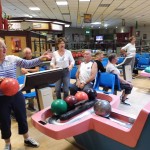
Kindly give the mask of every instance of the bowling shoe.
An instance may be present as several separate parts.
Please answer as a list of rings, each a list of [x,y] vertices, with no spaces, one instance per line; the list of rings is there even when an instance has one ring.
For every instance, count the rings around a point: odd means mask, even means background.
[[[39,147],[39,143],[34,140],[35,139],[29,138],[25,140],[24,141],[25,146],[32,147]]]

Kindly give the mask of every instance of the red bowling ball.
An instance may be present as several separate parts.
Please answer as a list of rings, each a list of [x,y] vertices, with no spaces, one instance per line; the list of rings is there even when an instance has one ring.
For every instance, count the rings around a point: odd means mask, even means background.
[[[75,96],[70,95],[66,97],[65,100],[70,107],[74,106],[78,101],[77,100]]]
[[[80,91],[76,93],[75,96],[78,102],[88,100],[89,99],[87,94],[85,92],[81,91]]]
[[[19,90],[19,85],[17,80],[12,78],[6,78],[3,80],[2,81],[0,85],[0,89],[4,95],[8,96],[12,96],[16,94]]]

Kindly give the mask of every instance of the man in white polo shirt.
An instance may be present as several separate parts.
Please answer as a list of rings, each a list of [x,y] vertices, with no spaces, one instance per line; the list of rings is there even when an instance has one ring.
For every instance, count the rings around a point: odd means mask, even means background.
[[[70,95],[75,95],[77,91],[85,91],[89,88],[93,88],[94,80],[96,76],[97,72],[97,65],[95,61],[92,61],[92,57],[91,52],[90,50],[86,50],[84,53],[84,62],[82,62],[76,74],[76,82],[70,86]]]

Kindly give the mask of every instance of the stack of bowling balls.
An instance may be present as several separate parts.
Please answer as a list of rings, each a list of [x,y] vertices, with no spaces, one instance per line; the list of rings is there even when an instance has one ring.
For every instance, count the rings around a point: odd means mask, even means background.
[[[106,117],[106,118],[110,116],[111,112],[111,106],[109,102],[105,100],[98,100],[94,105],[94,110],[95,114],[99,116]]]
[[[60,115],[65,113],[69,110],[74,109],[76,104],[82,102],[82,101],[84,102],[88,100],[89,99],[87,94],[85,92],[81,91],[78,92],[74,95],[76,96],[70,95],[65,98],[65,100],[59,99],[53,101],[51,105],[51,111],[56,115]]]
[[[4,78],[0,83],[0,89],[4,95],[8,96],[12,96],[16,94],[19,90],[19,84],[17,80],[13,78]]]

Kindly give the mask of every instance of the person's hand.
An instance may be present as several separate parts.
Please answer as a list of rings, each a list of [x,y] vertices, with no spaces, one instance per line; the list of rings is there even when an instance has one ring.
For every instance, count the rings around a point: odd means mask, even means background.
[[[69,66],[68,69],[70,72],[72,70],[72,66]]]
[[[80,83],[80,87],[78,88],[83,89],[85,85],[85,84],[86,83]]]
[[[4,77],[0,77],[0,83],[6,78]]]
[[[52,57],[52,53],[48,50],[45,52],[39,57],[41,61],[47,60],[51,60]]]
[[[28,70],[24,68],[21,68],[22,75],[23,74],[27,74],[28,72]]]
[[[79,79],[76,81],[76,85],[79,89],[80,87],[80,85],[81,83]]]

